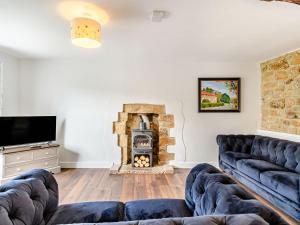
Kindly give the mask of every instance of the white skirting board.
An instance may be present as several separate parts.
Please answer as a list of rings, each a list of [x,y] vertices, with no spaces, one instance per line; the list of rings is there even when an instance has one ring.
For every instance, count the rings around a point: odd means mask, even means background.
[[[61,167],[64,168],[111,168],[114,163],[112,162],[60,162]],[[201,163],[207,163],[212,165],[218,168],[218,163],[216,162],[186,162],[172,161],[170,164],[174,166],[176,168],[192,168],[197,165]]]
[[[288,140],[298,142],[300,142],[300,135],[297,135],[285,133],[276,132],[263,130],[257,130],[256,134],[258,135],[271,137],[276,138]]]
[[[108,162],[98,161],[100,162],[94,161],[96,162],[60,162],[61,168],[110,168],[113,164],[112,162]]]
[[[202,163],[206,163],[211,165],[217,168],[219,168],[219,166],[218,162],[183,162],[171,161],[170,164],[172,165],[176,168],[192,168],[197,165]]]

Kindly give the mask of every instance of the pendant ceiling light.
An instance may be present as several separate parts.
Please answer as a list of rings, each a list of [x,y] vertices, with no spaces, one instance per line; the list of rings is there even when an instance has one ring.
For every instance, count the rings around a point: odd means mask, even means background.
[[[101,25],[108,23],[108,16],[104,10],[93,4],[85,2],[75,1],[67,1],[60,3],[59,8],[60,13],[67,19],[71,22],[71,42],[76,46],[86,48],[95,48],[101,46]]]
[[[87,18],[79,17],[81,18],[76,18],[72,20],[71,29],[71,35],[72,43],[77,46],[85,48],[95,48],[100,46],[101,44],[101,27],[99,23],[97,21]]]

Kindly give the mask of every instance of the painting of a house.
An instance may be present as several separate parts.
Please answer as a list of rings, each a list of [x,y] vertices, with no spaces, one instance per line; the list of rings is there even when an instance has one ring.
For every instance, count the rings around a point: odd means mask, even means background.
[[[202,92],[201,90],[202,102],[206,102],[205,101],[208,100],[207,102],[216,103],[217,101],[217,95],[215,93],[211,93],[204,90]]]
[[[240,112],[240,78],[199,78],[199,112]]]

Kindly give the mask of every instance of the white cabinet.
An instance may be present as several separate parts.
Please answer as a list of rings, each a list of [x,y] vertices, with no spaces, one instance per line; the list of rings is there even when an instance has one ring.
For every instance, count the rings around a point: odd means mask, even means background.
[[[0,152],[0,184],[6,181],[11,179],[20,174],[32,169],[45,169],[51,172],[55,173],[59,173],[61,169],[59,162],[59,145],[47,145],[45,146],[36,147],[33,149],[29,147],[15,148],[11,148]]]

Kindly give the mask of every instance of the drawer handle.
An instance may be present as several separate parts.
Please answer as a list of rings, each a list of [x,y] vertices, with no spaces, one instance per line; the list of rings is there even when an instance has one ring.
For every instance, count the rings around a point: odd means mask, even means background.
[[[17,157],[17,160],[20,160],[21,158],[22,157]]]
[[[47,155],[49,155],[49,152],[44,153]]]
[[[18,172],[22,170],[21,168],[17,168],[17,170]]]

